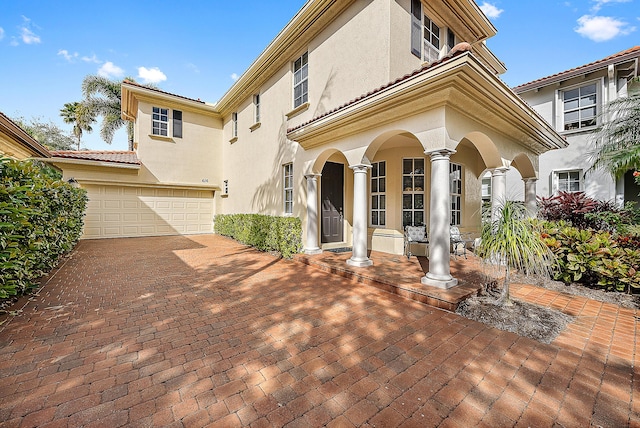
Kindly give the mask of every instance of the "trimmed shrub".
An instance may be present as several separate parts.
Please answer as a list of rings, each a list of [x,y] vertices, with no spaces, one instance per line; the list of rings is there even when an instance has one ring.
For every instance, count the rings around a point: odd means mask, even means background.
[[[74,248],[80,237],[83,225],[83,217],[87,202],[86,191],[72,186],[56,178],[56,173],[47,166],[43,166],[31,161],[18,161],[6,158],[0,158],[0,235],[0,299],[22,294],[35,285],[34,281],[53,268],[57,263],[60,256]]]
[[[246,245],[252,246],[261,251],[278,251],[286,258],[290,258],[301,250],[302,246],[301,238],[302,234],[301,222],[299,218],[270,216],[258,214],[233,214],[225,215],[221,214],[215,216],[214,225],[215,232],[221,235],[230,237]]]

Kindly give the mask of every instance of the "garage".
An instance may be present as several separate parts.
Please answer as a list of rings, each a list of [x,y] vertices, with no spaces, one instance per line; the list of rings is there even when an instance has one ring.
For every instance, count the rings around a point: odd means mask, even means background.
[[[211,190],[176,188],[166,188],[101,184],[83,184],[82,187],[86,189],[89,200],[86,213],[83,239],[127,237],[213,233],[213,217],[214,213],[213,194]]]

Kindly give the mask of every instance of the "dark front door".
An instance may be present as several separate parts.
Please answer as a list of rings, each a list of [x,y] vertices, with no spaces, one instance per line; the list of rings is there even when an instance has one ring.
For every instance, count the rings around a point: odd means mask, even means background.
[[[331,162],[326,162],[322,171],[321,186],[322,224],[322,243],[343,242],[343,209],[344,165]]]

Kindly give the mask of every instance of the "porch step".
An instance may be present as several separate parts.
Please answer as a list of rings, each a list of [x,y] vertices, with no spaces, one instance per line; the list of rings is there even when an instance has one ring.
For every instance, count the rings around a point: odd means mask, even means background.
[[[294,260],[333,274],[370,286],[431,306],[454,312],[462,301],[472,296],[477,295],[482,285],[482,279],[477,270],[469,268],[474,264],[474,260],[452,260],[452,273],[459,281],[458,285],[450,289],[446,290],[424,285],[419,281],[424,274],[423,266],[428,266],[428,260],[424,257],[419,258],[413,257],[408,260],[404,257],[385,253],[372,252],[370,257],[374,262],[374,266],[363,268],[351,267],[346,264],[346,260],[350,257],[351,253],[338,254],[327,252],[316,255],[298,254],[294,256]],[[467,262],[467,266],[457,266]]]

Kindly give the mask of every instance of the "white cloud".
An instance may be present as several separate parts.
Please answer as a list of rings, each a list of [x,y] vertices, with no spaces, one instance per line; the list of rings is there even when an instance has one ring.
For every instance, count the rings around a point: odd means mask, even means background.
[[[81,57],[82,61],[92,63],[100,64],[101,62],[96,56],[94,53],[91,57],[85,56]]]
[[[626,3],[632,1],[630,0],[593,0],[594,4],[591,9],[594,13],[598,12],[604,5],[611,3]]]
[[[155,67],[147,69],[146,67],[138,67],[138,78],[142,79],[142,83],[146,84],[147,83],[151,83],[155,84],[167,80],[166,76],[159,68]]]
[[[1,26],[0,28],[0,39],[1,41],[4,37],[4,33],[5,33],[3,28]]]
[[[124,70],[111,62],[108,61],[102,65],[98,70],[98,75],[102,77],[109,78],[115,78],[120,77],[124,75]]]
[[[612,17],[584,15],[577,20],[579,26],[574,30],[579,34],[596,42],[601,42],[610,40],[618,36],[630,34],[632,32],[636,30],[636,27],[630,26],[625,22]]]
[[[23,26],[19,27],[20,31],[20,37],[25,44],[37,44],[41,42],[40,37],[34,33],[31,29],[32,24],[30,19],[22,15],[23,21]]]
[[[235,73],[232,73],[230,76],[232,80],[237,81],[239,77],[239,75]]]
[[[68,51],[66,49],[62,49],[58,51],[57,55],[64,57],[68,62],[73,62],[74,59],[78,57],[78,53],[76,52],[75,52],[72,54]]]
[[[186,68],[190,69],[192,71],[197,74],[201,72],[200,71],[198,67],[195,64],[191,63],[187,63],[186,66]]]
[[[502,9],[497,8],[494,4],[491,4],[485,1],[480,6],[480,8],[487,17],[491,19],[496,19],[501,15],[504,10]]]

